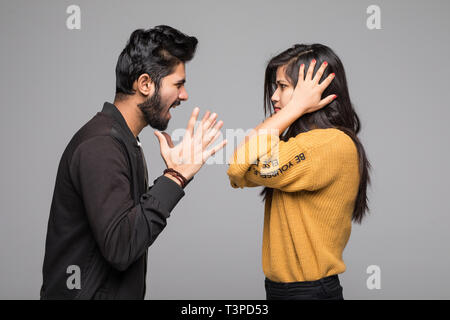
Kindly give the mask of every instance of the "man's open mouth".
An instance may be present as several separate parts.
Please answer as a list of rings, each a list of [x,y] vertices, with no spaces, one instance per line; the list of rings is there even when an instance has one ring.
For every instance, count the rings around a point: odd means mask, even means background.
[[[172,108],[174,108],[178,106],[179,104],[180,106],[180,102],[179,101],[175,102],[175,103],[171,105],[169,109]]]

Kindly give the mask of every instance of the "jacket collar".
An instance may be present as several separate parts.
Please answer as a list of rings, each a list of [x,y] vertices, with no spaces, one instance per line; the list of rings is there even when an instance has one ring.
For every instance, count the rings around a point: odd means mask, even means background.
[[[135,146],[139,146],[141,145],[140,140],[138,135],[135,139],[134,135],[128,126],[123,116],[116,106],[113,104],[108,102],[104,102],[103,108],[101,112],[106,114],[110,116],[118,123],[125,133],[126,134],[126,138],[129,142]]]

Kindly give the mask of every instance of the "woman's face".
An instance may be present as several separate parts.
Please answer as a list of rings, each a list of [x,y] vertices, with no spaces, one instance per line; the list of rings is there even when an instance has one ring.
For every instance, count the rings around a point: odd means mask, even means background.
[[[276,77],[276,90],[273,94],[271,98],[273,105],[275,113],[284,108],[291,99],[294,90],[294,86],[286,79],[285,74],[286,65],[277,68]]]

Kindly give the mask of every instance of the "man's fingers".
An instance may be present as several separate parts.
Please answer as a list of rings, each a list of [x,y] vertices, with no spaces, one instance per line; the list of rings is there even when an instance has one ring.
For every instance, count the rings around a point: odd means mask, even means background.
[[[203,123],[207,120],[210,115],[210,111],[208,110],[207,110],[203,117],[201,121]]]
[[[323,62],[319,69],[317,71],[314,77],[313,81],[316,85],[317,84],[319,83],[322,76],[328,64],[326,61],[324,62]]]
[[[222,141],[222,142],[211,149],[204,152],[204,159],[205,161],[214,154],[225,146],[227,142],[227,140],[226,139]]]
[[[202,143],[209,130],[211,127],[212,123],[216,120],[218,114],[214,113],[213,113],[203,122],[198,126],[196,130],[193,134],[193,139],[198,143]]]
[[[162,135],[161,132],[156,130],[157,131],[154,131],[155,136],[158,138],[160,145],[161,153],[165,153],[165,151],[169,148],[168,143],[165,137],[165,136]]]
[[[163,136],[164,136],[167,141],[168,146],[171,148],[175,147],[174,146],[174,145],[171,139],[171,136],[165,132],[161,132]]]
[[[186,132],[186,134],[190,134],[190,136],[193,136],[195,124],[196,124],[197,118],[200,110],[197,106],[196,108],[194,108],[190,118],[188,124]]]
[[[211,127],[213,123],[217,118],[217,114],[216,113],[212,113],[214,114],[211,114],[209,118],[204,122],[203,127],[202,127],[205,132]]]
[[[223,125],[223,121],[219,121],[212,129],[210,129],[208,133],[207,133],[203,142],[203,146],[206,147],[213,143],[221,133],[220,130]]]
[[[221,135],[221,133],[219,130],[211,140],[210,139],[209,145],[214,143]]]

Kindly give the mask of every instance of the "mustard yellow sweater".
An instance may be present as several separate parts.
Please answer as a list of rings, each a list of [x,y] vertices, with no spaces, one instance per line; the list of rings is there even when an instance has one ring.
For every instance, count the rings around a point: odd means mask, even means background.
[[[273,188],[273,197],[265,201],[265,209],[262,254],[263,271],[266,277],[278,282],[312,281],[328,276],[344,272],[346,268],[342,256],[351,232],[351,220],[359,185],[358,154],[356,146],[351,138],[343,132],[334,128],[327,129],[315,129],[305,133],[301,133],[285,142],[280,140],[277,135],[263,134],[255,135],[235,151],[227,173],[234,188],[265,186]]]

